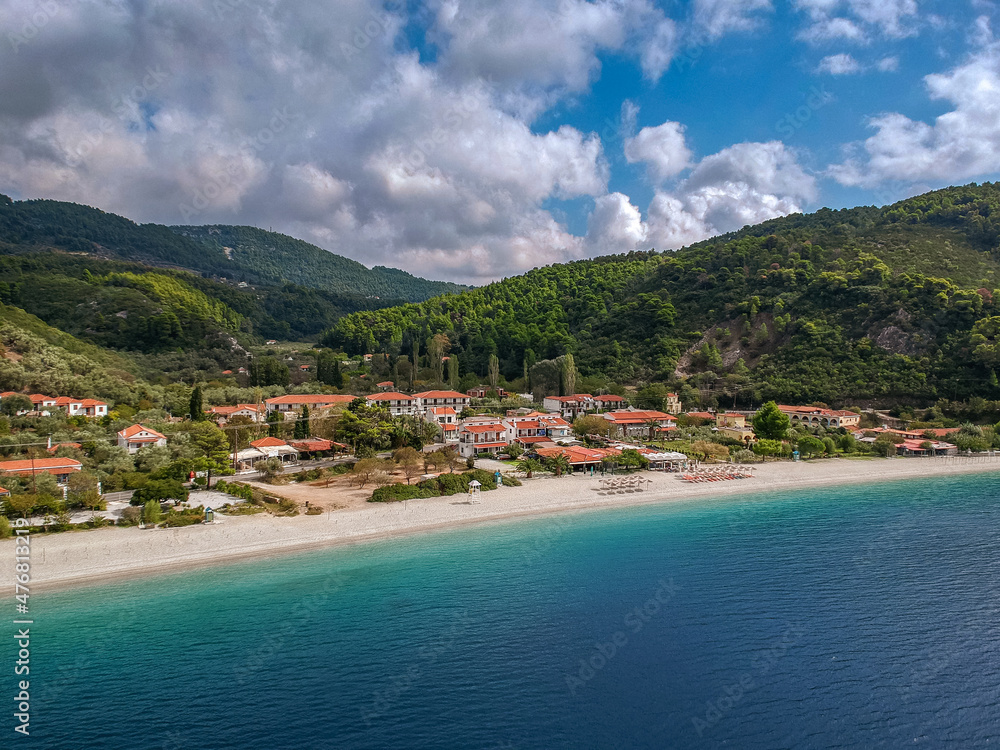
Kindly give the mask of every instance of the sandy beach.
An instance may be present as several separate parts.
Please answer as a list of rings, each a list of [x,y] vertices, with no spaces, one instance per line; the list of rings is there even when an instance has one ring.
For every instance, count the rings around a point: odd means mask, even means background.
[[[325,494],[323,505],[332,509],[322,515],[287,517],[264,515],[221,517],[215,524],[166,529],[115,528],[37,536],[32,538],[31,569],[32,590],[68,587],[244,559],[250,559],[312,548],[525,516],[654,503],[675,502],[698,498],[764,494],[793,489],[1000,470],[1000,455],[987,457],[854,460],[838,459],[801,463],[779,462],[757,465],[755,478],[698,484],[681,481],[676,474],[644,473],[650,483],[645,491],[611,495],[601,492],[599,479],[576,475],[558,478],[546,476],[524,481],[520,488],[505,488],[483,493],[480,504],[470,504],[464,495],[382,504],[339,502],[340,490],[297,487],[275,488],[279,492],[300,501],[310,493],[314,500]],[[14,540],[0,541],[0,573],[2,580],[13,581]]]

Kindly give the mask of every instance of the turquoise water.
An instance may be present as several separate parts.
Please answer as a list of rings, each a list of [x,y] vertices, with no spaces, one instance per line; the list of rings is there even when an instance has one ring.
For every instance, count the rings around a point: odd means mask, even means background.
[[[489,525],[66,592],[39,593],[33,600],[31,738],[18,737],[9,718],[0,747],[105,748],[689,748],[982,747],[1000,744],[1000,511],[996,476],[974,476],[632,508]]]

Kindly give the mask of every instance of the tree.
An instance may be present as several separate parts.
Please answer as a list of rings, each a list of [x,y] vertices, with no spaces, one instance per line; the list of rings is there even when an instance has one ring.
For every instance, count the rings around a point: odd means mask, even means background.
[[[525,382],[525,387],[528,392],[531,392],[532,387],[531,380],[531,371],[536,362],[536,353],[530,348],[525,350],[523,362],[523,375]]]
[[[285,466],[279,457],[271,457],[257,464],[258,471],[266,481],[270,482],[274,480],[284,472]]]
[[[14,394],[0,399],[0,413],[9,416],[15,416],[22,412],[29,412],[33,410],[34,406],[31,400],[25,396],[20,394]]]
[[[575,434],[581,437],[588,435],[598,435],[606,437],[610,434],[611,422],[603,417],[598,415],[581,415],[574,420],[573,425],[573,430]]]
[[[273,385],[286,386],[290,383],[290,372],[287,365],[273,357],[256,357],[250,362],[249,377],[251,386],[269,386]]]
[[[790,418],[780,410],[774,401],[768,401],[759,408],[752,418],[753,429],[759,440],[774,440],[781,441],[787,436],[790,425]]]
[[[559,454],[547,458],[545,461],[545,467],[554,473],[558,477],[567,472],[571,472],[572,468],[570,462],[567,456],[563,454]]]
[[[507,449],[507,453],[510,457],[510,458],[515,460],[519,458],[524,452],[524,448],[518,443],[511,443]]]
[[[311,437],[310,416],[309,405],[303,404],[301,413],[295,422],[293,430],[293,439],[305,439]]]
[[[157,525],[162,519],[162,509],[159,500],[150,500],[143,506],[143,519],[146,524]]]
[[[283,413],[277,410],[275,410],[267,414],[268,432],[268,437],[279,437],[281,426],[285,421]]]
[[[363,488],[370,483],[380,483],[387,474],[391,467],[385,460],[374,458],[366,458],[356,462],[352,470],[352,481],[357,484],[359,488]]]
[[[649,467],[649,459],[640,453],[635,449],[623,449],[618,459],[618,464],[625,468],[637,468],[644,469]]]
[[[22,494],[12,494],[4,499],[5,506],[8,516],[12,513],[19,513],[23,518],[27,518],[29,514],[33,511],[39,499],[37,495],[28,493]]]
[[[130,504],[134,505],[147,504],[154,501],[158,504],[162,501],[173,500],[177,502],[184,502],[189,498],[189,492],[180,480],[166,478],[164,479],[151,479],[134,492]]]
[[[496,390],[499,384],[500,375],[499,370],[499,360],[496,354],[490,354],[488,362],[488,382],[492,390]]]
[[[763,439],[758,441],[751,447],[754,453],[765,458],[769,456],[781,455],[783,448],[781,441],[777,440]]]
[[[205,420],[206,416],[203,409],[203,398],[201,386],[196,386],[192,392],[189,404],[189,417],[192,422],[200,422]]]
[[[97,510],[101,508],[104,503],[99,491],[97,478],[87,473],[79,472],[70,475],[68,480],[67,497],[71,504]]]
[[[344,381],[343,373],[341,367],[340,358],[328,350],[324,350],[317,356],[317,378],[319,382],[339,389],[343,387]]]
[[[826,448],[824,441],[808,435],[799,439],[797,447],[801,455],[808,456],[818,455],[825,452]]]
[[[562,395],[575,395],[576,381],[576,368],[574,359],[572,354],[568,353],[561,358],[561,383]]]
[[[534,473],[543,469],[544,467],[543,463],[537,459],[531,458],[523,458],[517,465],[518,470],[524,472],[527,478],[529,479],[533,478]]]
[[[419,475],[423,469],[423,461],[419,452],[413,447],[407,446],[396,450],[393,454],[393,458],[399,468],[403,473],[409,486],[412,478]]]
[[[451,353],[448,360],[448,383],[453,389],[458,387],[459,380],[459,360],[457,354]]]

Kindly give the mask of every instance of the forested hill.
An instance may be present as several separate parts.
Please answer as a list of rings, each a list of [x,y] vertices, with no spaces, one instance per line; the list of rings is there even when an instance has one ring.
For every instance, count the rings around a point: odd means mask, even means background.
[[[83,205],[49,200],[14,201],[0,194],[0,253],[31,252],[54,249],[112,260],[135,262],[153,266],[186,269],[201,275],[265,286],[279,286],[289,283],[336,294],[408,301],[420,301],[436,295],[465,289],[454,284],[417,278],[401,270],[381,267],[369,269],[360,263],[328,252],[308,243],[279,234],[253,228],[224,226],[171,228],[154,224],[137,224],[126,218]]]
[[[283,281],[339,293],[353,293],[371,297],[419,301],[442,294],[462,291],[469,288],[452,283],[422,279],[401,270],[379,266],[369,269],[360,263],[328,252],[316,246],[283,234],[246,226],[215,225],[211,226],[172,226],[174,232],[203,246],[213,256],[220,254],[228,260],[230,269],[238,269],[240,276],[256,280],[260,283],[278,283]]]
[[[720,403],[751,403],[768,397],[795,402],[915,401],[1000,395],[996,372],[1000,365],[1000,262],[1000,186],[986,183],[936,191],[883,208],[869,207],[786,217],[697,244],[674,253],[636,253],[549,267],[458,295],[344,317],[324,336],[324,343],[353,353],[381,351],[406,354],[441,333],[465,370],[485,375],[490,354],[498,355],[502,376],[523,388],[525,369],[540,376],[552,369],[544,362],[571,353],[588,389],[659,381],[716,395]]]

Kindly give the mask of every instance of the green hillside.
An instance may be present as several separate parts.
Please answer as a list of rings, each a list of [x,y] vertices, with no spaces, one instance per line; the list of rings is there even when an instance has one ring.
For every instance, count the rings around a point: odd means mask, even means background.
[[[377,297],[388,300],[419,301],[439,294],[463,290],[459,285],[421,279],[400,270],[377,267],[372,269],[292,237],[249,227],[218,226],[169,228],[158,224],[136,224],[129,219],[83,205],[49,200],[14,201],[0,194],[0,253],[29,252],[52,249],[104,259],[139,263],[150,266],[184,269],[206,276],[265,286],[282,286],[288,283],[349,297]]]
[[[461,291],[467,288],[452,283],[425,280],[400,270],[376,266],[370,269],[355,261],[328,252],[312,244],[278,233],[245,226],[180,226],[171,228],[182,237],[204,246],[213,258],[220,254],[229,259],[229,272],[233,277],[264,284],[278,284],[286,282],[334,292],[409,301],[421,301],[436,295]]]
[[[324,337],[324,343],[353,352],[407,353],[441,333],[466,370],[484,376],[491,353],[498,356],[502,375],[516,387],[528,387],[522,375],[538,361],[572,354],[588,388],[657,382],[693,388],[723,403],[748,403],[770,398],[799,402],[899,401],[1000,395],[994,370],[1000,365],[1000,312],[996,304],[1000,225],[1000,185],[983,184],[937,191],[881,209],[869,207],[786,217],[700,243],[674,253],[630,254],[549,267],[458,295],[342,318]],[[545,364],[528,378],[541,377],[552,368]]]

